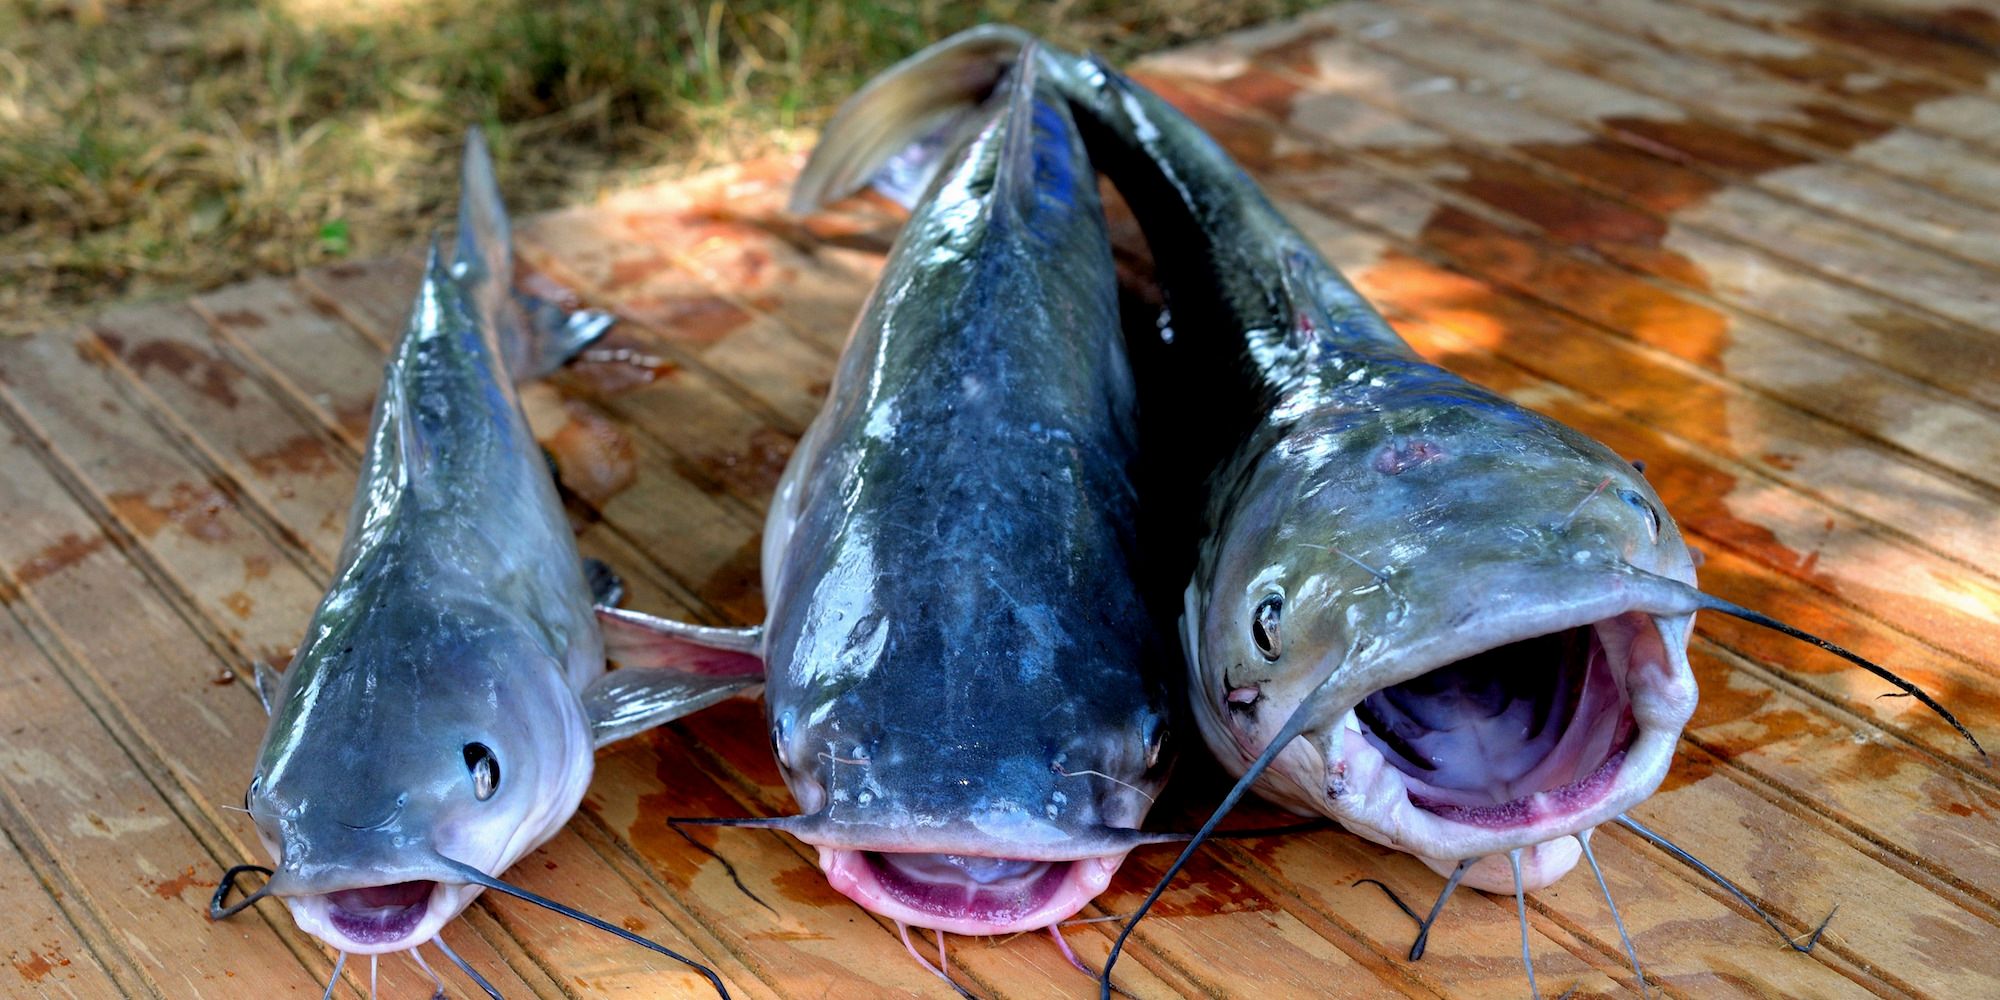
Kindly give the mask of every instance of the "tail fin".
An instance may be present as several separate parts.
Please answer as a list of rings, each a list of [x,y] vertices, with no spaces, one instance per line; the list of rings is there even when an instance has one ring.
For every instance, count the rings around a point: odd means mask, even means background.
[[[804,213],[859,191],[887,167],[891,167],[889,194],[899,200],[913,200],[927,188],[942,153],[957,144],[942,139],[988,98],[1034,36],[1014,27],[987,25],[965,31],[920,51],[877,76],[845,102],[827,126],[794,187],[789,208]]]
[[[461,194],[453,272],[466,289],[483,322],[493,327],[509,371],[516,380],[534,379],[555,370],[608,330],[614,320],[609,314],[596,310],[567,308],[562,302],[514,289],[511,226],[499,193],[488,146],[479,127],[468,128],[462,167]]]

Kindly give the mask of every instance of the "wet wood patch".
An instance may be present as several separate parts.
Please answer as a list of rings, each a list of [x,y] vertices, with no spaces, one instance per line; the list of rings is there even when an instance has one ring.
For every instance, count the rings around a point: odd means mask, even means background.
[[[1350,0],[1294,21],[1148,58],[1136,72],[1210,129],[1425,355],[1638,458],[1704,558],[1707,588],[1887,662],[1938,694],[1983,738],[2000,745],[2000,20],[1953,0],[1534,0]],[[81,327],[0,343],[0,870],[0,995],[318,996],[333,961],[273,903],[211,925],[204,904],[221,867],[264,858],[238,805],[264,721],[247,668],[287,660],[337,554],[383,357],[408,312],[415,258],[350,263],[104,315]],[[1667,783],[1634,815],[1710,862],[1795,932],[1839,911],[1813,955],[1789,951],[1737,901],[1634,835],[1607,829],[1596,852],[1654,989],[1678,997],[1986,996],[2000,977],[2000,781],[1923,708],[1826,655],[1729,620],[1703,620],[1693,654],[1703,698]],[[623,571],[631,607],[718,623],[757,620],[760,522],[779,473],[826,391],[840,347],[895,231],[895,215],[864,199],[805,220],[780,211],[796,161],[773,159],[522,221],[523,263],[622,318],[615,335],[522,398],[564,481],[583,550]],[[516,882],[710,961],[741,997],[949,996],[895,933],[827,887],[810,849],[775,833],[669,827],[668,816],[778,815],[790,809],[755,702],[736,701],[603,751],[586,806],[560,837],[512,869]],[[1466,892],[1453,901],[1420,963],[1406,960],[1413,925],[1367,877],[1424,906],[1442,881],[1417,862],[1337,832],[1216,844],[1183,875],[1135,938],[1119,977],[1132,996],[1528,996],[1513,900]],[[510,900],[483,899],[445,935],[508,997],[699,996],[698,982],[670,962]],[[1598,886],[1582,871],[1527,899],[1527,941],[1546,995],[1635,996],[1639,989]],[[953,971],[979,996],[1095,995],[1046,936],[948,941]],[[1162,826],[1192,825],[1225,786],[1213,768],[1192,762],[1156,814]],[[1083,917],[1111,918],[1133,909],[1172,853],[1140,851]],[[1063,928],[1084,963],[1102,962],[1118,925],[1101,918]],[[429,977],[400,957],[380,965],[382,996],[428,996]],[[351,962],[336,995],[366,995],[367,963]]]

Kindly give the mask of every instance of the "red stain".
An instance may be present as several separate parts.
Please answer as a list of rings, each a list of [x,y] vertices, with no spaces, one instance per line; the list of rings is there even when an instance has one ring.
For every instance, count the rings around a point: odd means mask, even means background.
[[[764,615],[764,604],[761,589],[761,538],[753,537],[745,542],[722,564],[713,570],[701,584],[699,592],[703,599],[735,620],[744,621],[761,621]]]
[[[220,325],[250,329],[266,328],[268,322],[263,315],[252,310],[238,309],[219,312],[215,314],[215,321]]]
[[[326,445],[313,435],[300,435],[289,439],[272,449],[248,456],[246,460],[255,471],[266,477],[278,477],[288,475],[319,476],[339,471],[339,467]]]
[[[198,876],[193,866],[189,866],[183,873],[170,879],[152,884],[152,891],[162,899],[171,900],[177,899],[189,888],[199,886],[204,890],[208,888],[202,876]]]
[[[223,406],[233,408],[239,403],[233,383],[240,375],[238,369],[219,358],[187,343],[162,339],[145,341],[125,350],[116,337],[99,333],[98,338],[107,348],[120,355],[141,377],[156,368],[163,370]]]
[[[48,946],[52,957],[31,950],[26,959],[14,959],[11,964],[24,981],[39,983],[58,968],[70,966],[71,960],[61,954],[60,948],[56,946]]]
[[[797,437],[774,428],[761,427],[750,435],[742,449],[717,455],[702,455],[691,458],[676,457],[673,462],[675,470],[691,482],[711,493],[725,492],[761,501],[772,495],[797,442]]]
[[[140,535],[151,538],[170,522],[191,537],[206,542],[218,542],[231,536],[221,517],[234,508],[233,502],[211,484],[196,484],[180,482],[167,489],[165,500],[155,500],[152,495],[133,492],[111,494],[108,498],[114,510]]]
[[[108,540],[104,535],[83,536],[75,533],[66,533],[57,541],[46,546],[16,567],[14,572],[21,586],[30,585],[71,566],[104,547]]]
[[[556,376],[561,383],[598,399],[606,399],[647,386],[678,371],[680,366],[659,355],[653,345],[626,329],[614,327],[613,331],[587,349]]]
[[[272,562],[269,556],[261,553],[244,556],[244,582],[248,583],[268,577],[272,568]]]
[[[587,404],[577,400],[564,399],[561,407],[567,419],[542,442],[554,457],[562,484],[579,498],[599,509],[634,482],[637,474],[636,450],[630,438],[619,426]]]
[[[229,610],[240,618],[249,619],[254,607],[254,601],[248,594],[242,591],[235,591],[222,598],[222,602]]]

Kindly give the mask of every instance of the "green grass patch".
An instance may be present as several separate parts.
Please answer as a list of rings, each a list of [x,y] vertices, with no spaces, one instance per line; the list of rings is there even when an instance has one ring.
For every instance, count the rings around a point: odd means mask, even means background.
[[[812,129],[866,76],[929,42],[981,21],[1014,22],[1069,46],[1095,48],[1121,60],[1191,39],[1294,14],[1311,0],[1254,0],[1228,4],[1174,0],[970,3],[765,0],[732,3],[524,0],[0,0],[0,331],[17,333],[51,325],[132,296],[186,292],[321,261],[397,250],[442,221],[455,193],[456,150],[468,123],[488,128],[511,206],[527,212],[592,197],[605,188],[684,173],[727,160],[808,145]]]

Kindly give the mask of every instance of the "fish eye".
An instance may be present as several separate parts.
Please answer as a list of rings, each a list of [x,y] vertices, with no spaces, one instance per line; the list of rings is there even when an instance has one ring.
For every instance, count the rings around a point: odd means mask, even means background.
[[[789,740],[792,716],[789,711],[772,722],[770,734],[774,755],[781,766],[788,770],[793,766],[789,751]]]
[[[483,744],[475,742],[466,744],[463,749],[464,760],[473,781],[473,788],[476,799],[483,801],[490,799],[496,792],[500,782],[500,769],[497,759],[491,750]]]
[[[1284,600],[1282,596],[1274,594],[1266,597],[1256,608],[1251,623],[1252,638],[1262,656],[1269,661],[1276,661],[1282,653],[1281,618]]]
[[[1650,534],[1653,540],[1658,540],[1660,529],[1660,522],[1658,513],[1653,506],[1635,490],[1627,489],[1621,489],[1617,492],[1621,500],[1638,510],[1645,515]]]
[[[262,773],[255,774],[246,789],[243,800],[243,807],[246,812],[251,811],[251,802],[262,783]]]

